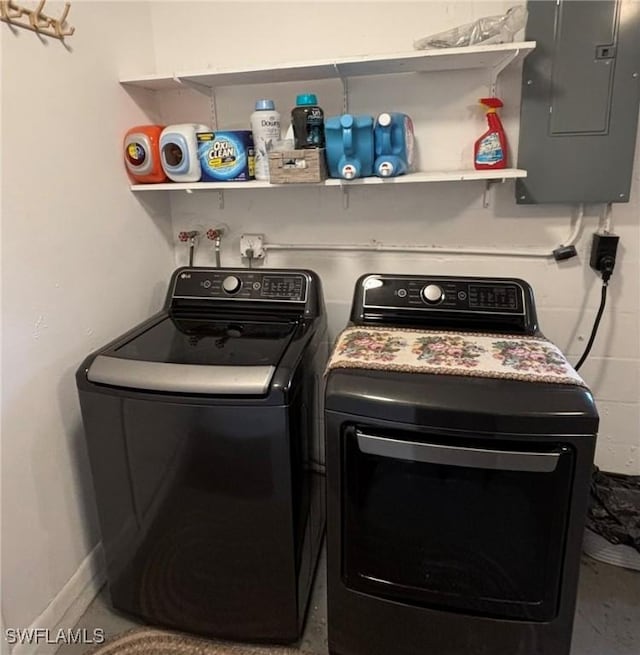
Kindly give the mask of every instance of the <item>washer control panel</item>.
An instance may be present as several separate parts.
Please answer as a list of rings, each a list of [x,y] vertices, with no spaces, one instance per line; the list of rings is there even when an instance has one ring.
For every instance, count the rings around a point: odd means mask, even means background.
[[[524,290],[518,282],[510,281],[472,278],[418,277],[372,275],[363,280],[362,304],[364,309],[447,311],[474,313],[523,315],[525,311]]]
[[[253,270],[219,269],[186,269],[177,274],[171,298],[180,299],[198,299],[283,302],[305,303],[307,299],[309,280],[305,274],[292,272],[262,272]]]

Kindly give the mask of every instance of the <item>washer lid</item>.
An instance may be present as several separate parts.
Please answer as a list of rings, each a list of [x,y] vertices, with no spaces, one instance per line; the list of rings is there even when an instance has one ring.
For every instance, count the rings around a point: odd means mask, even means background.
[[[178,364],[121,359],[114,357],[100,355],[92,363],[88,372],[88,379],[93,382],[142,390],[162,391],[180,393],[227,395],[266,395],[276,367],[272,366],[213,366]]]
[[[267,322],[165,317],[140,334],[97,357],[88,369],[88,380],[100,383],[142,389],[189,393],[265,395],[277,366],[294,333],[297,322]]]

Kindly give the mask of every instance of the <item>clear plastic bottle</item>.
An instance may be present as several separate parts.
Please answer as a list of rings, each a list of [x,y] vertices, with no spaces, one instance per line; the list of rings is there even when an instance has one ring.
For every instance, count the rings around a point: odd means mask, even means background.
[[[269,180],[269,167],[268,154],[275,143],[280,140],[281,136],[280,114],[275,110],[275,106],[273,100],[261,99],[256,102],[255,109],[251,116],[250,120],[255,150],[255,178],[258,180]]]

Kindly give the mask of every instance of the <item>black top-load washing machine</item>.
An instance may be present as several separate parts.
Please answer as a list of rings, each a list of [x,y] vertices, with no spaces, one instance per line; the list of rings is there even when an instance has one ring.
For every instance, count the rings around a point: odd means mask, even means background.
[[[592,395],[584,385],[541,380],[478,376],[474,371],[411,372],[388,366],[402,329],[414,340],[413,351],[443,362],[442,348],[457,358],[466,347],[469,360],[476,356],[471,336],[488,338],[504,349],[519,338],[523,341],[512,353],[514,361],[533,344],[532,357],[540,356],[540,342],[532,289],[523,280],[424,276],[368,275],[357,281],[351,316],[351,352],[359,351],[379,363],[330,367],[326,384],[325,413],[327,459],[328,610],[329,650],[334,655],[516,655],[568,655],[570,647],[583,528],[598,421]],[[438,334],[449,331],[455,336],[443,347]],[[390,328],[383,341],[380,328]]]
[[[198,633],[249,641],[291,642],[299,639],[324,528],[324,478],[314,472],[320,444],[321,379],[328,352],[324,306],[319,278],[311,271],[181,268],[173,274],[164,310],[88,357],[77,372],[77,381],[107,565],[108,578],[113,606],[152,623]]]

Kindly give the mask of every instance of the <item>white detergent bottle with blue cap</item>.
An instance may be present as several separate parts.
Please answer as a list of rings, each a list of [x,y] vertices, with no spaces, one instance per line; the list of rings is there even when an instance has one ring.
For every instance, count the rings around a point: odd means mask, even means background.
[[[255,151],[255,179],[260,180],[270,180],[268,154],[277,141],[281,139],[281,129],[280,114],[276,111],[274,101],[266,99],[261,99],[256,102],[255,110],[252,114],[250,119]]]
[[[377,117],[374,131],[375,151],[374,174],[380,177],[391,177],[401,175],[411,171],[413,164],[415,151],[413,125],[410,117],[404,113],[396,112],[384,112]]]

